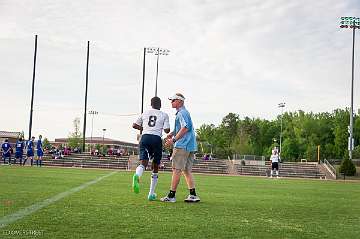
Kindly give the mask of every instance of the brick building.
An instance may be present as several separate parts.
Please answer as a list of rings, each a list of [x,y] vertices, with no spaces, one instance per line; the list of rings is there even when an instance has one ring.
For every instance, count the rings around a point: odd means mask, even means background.
[[[21,133],[19,132],[2,131],[0,131],[0,144],[2,144],[6,138],[7,139],[8,139],[10,144],[14,145],[19,137]]]

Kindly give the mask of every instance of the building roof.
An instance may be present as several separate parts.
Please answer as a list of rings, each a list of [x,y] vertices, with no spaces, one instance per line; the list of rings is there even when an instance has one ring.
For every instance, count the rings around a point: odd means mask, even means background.
[[[2,131],[1,131],[0,132],[0,138],[17,138],[19,137],[21,133],[19,132]]]
[[[114,139],[99,137],[86,137],[85,139],[85,143],[101,144],[103,143],[109,145],[117,145],[132,146],[137,147],[138,145],[137,143],[133,143],[122,141],[121,141]],[[58,143],[66,143],[68,140],[68,138],[55,138],[55,142]]]

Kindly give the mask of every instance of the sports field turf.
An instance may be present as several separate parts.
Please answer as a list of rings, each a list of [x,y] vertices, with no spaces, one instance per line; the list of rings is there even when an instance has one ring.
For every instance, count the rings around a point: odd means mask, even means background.
[[[194,175],[201,203],[188,204],[183,202],[188,192],[183,178],[179,186],[176,203],[164,203],[159,201],[149,202],[147,197],[150,174],[146,173],[142,178],[140,194],[131,193],[131,183],[132,173],[120,171],[100,170],[0,166],[0,225],[0,238],[360,238],[360,184],[356,182],[286,179],[272,179],[250,177]],[[160,173],[157,191],[158,197],[167,194],[171,178],[169,173]],[[105,175],[100,181],[93,181]]]

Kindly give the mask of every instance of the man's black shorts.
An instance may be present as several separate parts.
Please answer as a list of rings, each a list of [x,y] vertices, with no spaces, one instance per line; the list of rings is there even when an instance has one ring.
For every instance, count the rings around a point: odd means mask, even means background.
[[[279,169],[278,164],[278,162],[273,162],[272,165],[272,170],[276,169],[277,171]]]

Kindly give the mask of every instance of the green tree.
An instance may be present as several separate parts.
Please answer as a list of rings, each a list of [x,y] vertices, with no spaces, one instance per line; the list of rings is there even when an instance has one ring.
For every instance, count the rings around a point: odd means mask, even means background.
[[[78,117],[73,120],[74,131],[73,132],[69,134],[68,141],[68,146],[73,149],[76,148],[74,147],[80,148],[81,144],[82,133],[81,135],[80,130],[80,117],[79,119]]]
[[[44,150],[45,149],[47,149],[48,150],[52,148],[52,146],[47,138],[44,138],[43,143]]]
[[[320,157],[330,159],[340,159],[348,156],[347,146],[349,113],[348,109],[337,109],[330,113],[325,112],[321,113],[306,113],[300,110],[296,112],[285,112],[282,117],[283,125],[281,160],[289,160],[294,161],[302,158],[306,158],[310,160],[317,160],[317,146],[320,145]],[[272,121],[257,119],[252,119],[248,117],[240,119],[238,115],[234,113],[229,113],[223,119],[220,125],[216,126],[212,124],[208,125],[202,125],[197,131],[197,137],[202,151],[209,151],[209,145],[211,145],[213,152],[220,157],[225,157],[230,156],[234,153],[264,155],[268,156],[270,154],[274,137],[279,144],[280,132],[280,127],[281,115]],[[354,132],[355,146],[359,145],[360,141],[360,118],[355,114],[354,121]],[[354,158],[360,157],[360,148],[357,146],[353,152]]]
[[[344,158],[342,161],[341,165],[340,166],[339,172],[347,176],[354,176],[356,172],[356,168],[353,162],[348,158]]]
[[[360,145],[359,145],[355,146],[355,147],[353,151],[353,155],[352,155],[354,159],[360,159]]]

